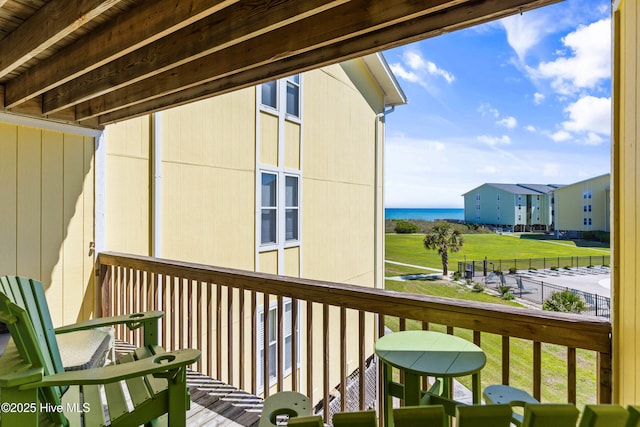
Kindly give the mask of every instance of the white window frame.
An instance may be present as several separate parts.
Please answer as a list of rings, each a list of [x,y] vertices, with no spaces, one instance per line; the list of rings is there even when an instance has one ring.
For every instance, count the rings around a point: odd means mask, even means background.
[[[280,186],[280,178],[277,171],[269,170],[260,170],[259,177],[260,186],[258,206],[259,204],[259,232],[258,234],[260,238],[259,242],[259,246],[266,249],[276,247],[280,241],[279,236],[280,236],[279,205],[280,193],[281,195]],[[262,242],[262,214],[265,209],[275,211],[275,242]],[[269,206],[265,207],[263,204],[262,191],[262,181],[263,175],[268,175],[266,174],[275,176],[276,183],[275,206]]]
[[[300,174],[287,173],[283,173],[284,179],[283,185],[284,187],[284,192],[283,213],[285,225],[284,226],[284,239],[285,247],[300,243],[300,230],[301,232],[300,223],[300,193],[301,179]],[[295,178],[297,182],[296,187],[296,200],[297,204],[289,206],[286,201],[287,178]],[[291,239],[287,239],[287,229],[286,225],[287,213],[288,210],[296,210],[296,223],[295,238]]]

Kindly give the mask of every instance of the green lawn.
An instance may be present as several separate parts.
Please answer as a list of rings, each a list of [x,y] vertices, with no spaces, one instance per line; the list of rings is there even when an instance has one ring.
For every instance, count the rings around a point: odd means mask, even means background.
[[[542,344],[542,401],[559,403],[567,401],[566,379],[567,375],[566,348],[554,345]],[[495,297],[482,293],[475,293],[459,285],[435,282],[411,281],[402,282],[386,280],[386,289],[445,297],[450,297],[481,302],[506,303]],[[533,362],[532,342],[518,339],[510,339],[510,385],[532,392]],[[596,355],[592,352],[577,350],[577,404],[581,406],[588,403],[596,403],[597,378]],[[482,333],[481,345],[487,356],[487,363],[482,372],[482,387],[502,382],[501,374],[502,370],[501,356],[502,340],[500,336]],[[455,334],[471,341],[473,340],[472,331],[456,329]],[[394,331],[398,330],[398,319],[389,318],[385,324]],[[408,321],[406,329],[420,329],[420,324]],[[430,325],[431,330],[446,332],[446,326]],[[471,379],[469,377],[460,379],[465,386],[471,388]]]
[[[449,264],[449,270],[456,270],[458,261],[468,260],[499,259],[587,256],[595,256],[608,255],[610,252],[609,248],[596,246],[592,247],[586,246],[581,243],[579,247],[574,241],[564,240],[542,240],[495,234],[466,234],[464,238],[464,245],[460,252],[450,253]],[[425,250],[422,242],[425,235],[419,234],[386,234],[385,243],[386,259],[414,265],[441,268],[441,258],[435,250],[429,251]],[[395,268],[386,275],[394,275],[403,268]],[[409,269],[413,272],[425,272],[414,269]]]

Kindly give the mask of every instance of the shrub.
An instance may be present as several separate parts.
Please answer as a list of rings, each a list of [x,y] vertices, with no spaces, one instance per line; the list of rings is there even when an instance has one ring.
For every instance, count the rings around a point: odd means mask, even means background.
[[[548,299],[544,301],[543,310],[560,312],[573,313],[579,314],[585,310],[585,306],[584,303],[578,295],[573,293],[568,290],[558,292],[554,292]]]
[[[570,270],[572,268],[568,265],[565,265],[563,268],[566,270]]]
[[[552,266],[549,268],[553,271],[557,271],[558,269],[558,267],[556,266]]]
[[[475,282],[474,284],[473,282],[472,291],[475,292],[480,293],[484,291],[485,286],[481,283]]]
[[[502,295],[501,299],[508,301],[515,299],[515,297],[513,293],[510,290],[508,291]]]
[[[508,286],[502,285],[498,285],[496,288],[497,290],[500,294],[502,299],[506,299],[505,296],[506,294],[510,294],[512,295],[510,291],[511,288]]]
[[[514,267],[510,267],[509,269],[509,273],[511,274],[515,274],[517,273],[517,269]]]
[[[396,223],[395,228],[395,232],[399,234],[410,234],[415,233],[419,230],[416,224],[403,220],[398,220]]]
[[[531,267],[530,266],[529,271],[537,271],[537,268],[535,267]]]
[[[461,273],[459,271],[455,271],[453,274],[453,280],[457,280],[456,281],[461,279]]]

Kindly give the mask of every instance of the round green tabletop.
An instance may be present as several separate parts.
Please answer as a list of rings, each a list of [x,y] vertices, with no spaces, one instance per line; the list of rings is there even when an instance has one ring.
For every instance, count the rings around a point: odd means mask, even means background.
[[[375,346],[375,352],[381,360],[392,366],[411,373],[438,377],[453,377],[469,375],[480,371],[486,363],[486,357],[482,349],[471,342],[459,337],[438,332],[417,330],[415,331],[404,331],[388,334],[378,339]]]

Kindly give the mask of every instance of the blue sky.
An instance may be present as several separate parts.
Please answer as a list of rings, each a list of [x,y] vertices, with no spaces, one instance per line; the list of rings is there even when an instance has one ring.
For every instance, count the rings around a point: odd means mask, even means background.
[[[454,32],[384,52],[387,60],[409,100],[386,117],[385,167],[385,207],[463,207],[462,194],[486,182],[519,183],[567,184],[610,172],[611,84],[611,35],[610,4],[609,0],[568,0],[561,3],[472,28]]]

